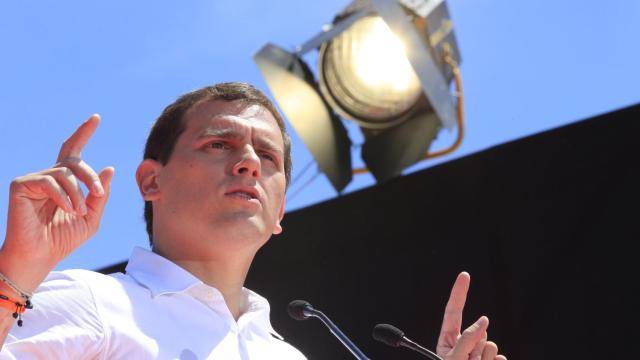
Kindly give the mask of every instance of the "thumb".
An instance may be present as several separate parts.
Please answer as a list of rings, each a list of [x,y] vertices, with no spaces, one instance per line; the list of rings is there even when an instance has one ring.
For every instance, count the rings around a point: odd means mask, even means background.
[[[489,319],[485,316],[481,316],[475,323],[463,331],[452,351],[451,360],[464,359],[468,359],[469,355],[483,338],[484,334],[485,334],[489,324]]]
[[[104,190],[104,195],[99,197],[91,193],[87,196],[86,203],[88,209],[87,220],[97,227],[104,210],[107,201],[110,195],[111,183],[115,170],[113,167],[105,167],[98,175]]]

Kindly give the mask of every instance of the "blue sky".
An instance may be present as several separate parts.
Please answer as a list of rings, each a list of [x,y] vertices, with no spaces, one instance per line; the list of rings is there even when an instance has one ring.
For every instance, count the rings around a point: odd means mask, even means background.
[[[112,194],[99,233],[56,267],[94,269],[125,260],[134,246],[147,246],[140,198],[133,177],[150,124],[167,104],[184,92],[209,84],[225,81],[246,81],[269,91],[251,56],[268,41],[290,49],[315,35],[348,1],[226,1],[114,1],[92,2],[75,0],[0,2],[0,153],[2,157],[0,218],[6,219],[8,185],[14,177],[46,168],[54,163],[61,142],[91,113],[101,113],[103,121],[82,157],[97,170],[110,164],[116,168]],[[465,92],[466,136],[460,150],[438,161],[425,161],[407,169],[407,173],[433,166],[501,143],[640,102],[639,79],[640,2],[617,0],[607,2],[569,0],[556,2],[489,0],[448,0],[448,4],[462,56],[461,67]],[[310,153],[293,133],[294,179],[287,208],[288,212],[337,196],[323,174],[298,191],[317,172]],[[375,184],[370,175],[360,175],[346,188],[347,193]],[[442,132],[432,148],[443,148],[453,141],[455,133]],[[311,161],[311,169],[299,177],[299,172]],[[0,231],[5,232],[5,222],[1,222]]]

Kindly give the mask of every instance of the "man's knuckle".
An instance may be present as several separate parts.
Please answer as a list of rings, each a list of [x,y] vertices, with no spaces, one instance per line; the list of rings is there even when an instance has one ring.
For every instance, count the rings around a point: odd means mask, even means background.
[[[47,174],[42,176],[41,181],[45,182],[47,185],[51,186],[55,186],[57,183],[56,179],[52,176]]]
[[[24,181],[23,178],[25,177],[15,177],[10,183],[10,191],[12,192],[14,191],[21,186]]]
[[[462,336],[467,336],[472,335],[475,331],[475,329],[471,327],[466,329],[462,332]]]
[[[56,163],[56,167],[63,167],[74,168],[78,166],[82,161],[80,158],[76,157],[69,156],[61,159]]]
[[[89,167],[88,166],[85,170],[85,175],[86,173],[87,180],[91,180],[93,182],[98,181],[99,179],[98,175]]]
[[[86,162],[82,161],[81,166],[89,173],[93,176],[97,176],[97,174],[93,168],[88,164]]]
[[[72,175],[73,175],[73,171],[63,163],[58,163],[56,165],[51,173],[55,175],[55,176],[68,177]]]

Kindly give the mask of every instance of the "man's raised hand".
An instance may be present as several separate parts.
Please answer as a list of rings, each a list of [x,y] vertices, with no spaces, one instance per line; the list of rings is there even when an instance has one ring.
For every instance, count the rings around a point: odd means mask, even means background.
[[[498,355],[498,348],[496,344],[487,340],[487,330],[489,323],[489,319],[483,316],[461,333],[462,320],[463,312],[470,283],[470,277],[468,273],[462,272],[458,276],[451,291],[449,299],[446,306],[440,334],[436,350],[438,355],[446,360],[507,360],[503,355]]]
[[[97,173],[81,159],[81,152],[98,126],[100,119],[98,115],[93,115],[78,128],[62,145],[55,165],[50,168],[14,179],[10,187],[7,232],[3,246],[0,252],[0,271],[28,291],[32,291],[61,260],[97,232],[109,194],[114,168],[108,167]],[[89,191],[85,198],[80,183],[85,184]]]

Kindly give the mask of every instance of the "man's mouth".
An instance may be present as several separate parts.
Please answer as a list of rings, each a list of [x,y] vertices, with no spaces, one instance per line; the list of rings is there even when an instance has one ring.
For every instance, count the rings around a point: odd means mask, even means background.
[[[231,189],[225,194],[233,197],[240,199],[248,201],[255,200],[260,201],[259,193],[256,189],[249,187],[239,187]]]
[[[249,193],[240,191],[235,191],[227,194],[229,195],[241,198],[248,200],[255,199],[256,197]]]

